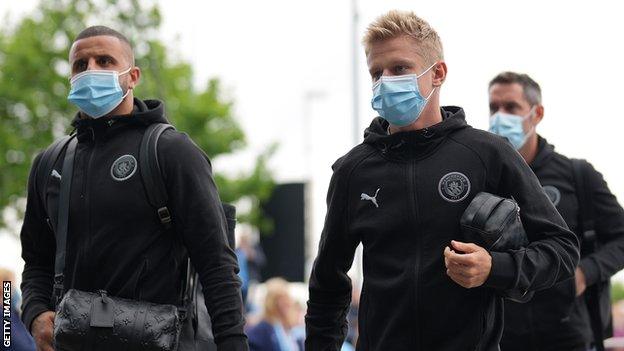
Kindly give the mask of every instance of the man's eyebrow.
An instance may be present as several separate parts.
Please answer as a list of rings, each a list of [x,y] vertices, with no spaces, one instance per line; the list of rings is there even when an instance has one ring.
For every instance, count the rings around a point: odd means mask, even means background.
[[[400,65],[403,66],[413,66],[414,64],[414,63],[406,59],[396,59],[391,62],[391,65],[394,66]]]
[[[118,61],[114,56],[107,54],[99,54],[101,55],[96,55],[97,60],[98,59],[102,59],[102,58],[106,59],[110,59],[116,62],[117,61]]]

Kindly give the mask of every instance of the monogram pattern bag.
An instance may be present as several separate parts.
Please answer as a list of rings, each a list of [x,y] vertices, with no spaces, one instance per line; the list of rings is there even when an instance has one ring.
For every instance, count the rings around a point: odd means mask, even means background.
[[[90,345],[89,350],[105,350],[172,351],[176,350],[182,322],[176,306],[152,303],[127,299],[107,297],[104,291],[93,293],[70,289],[64,296],[57,308],[57,315],[54,326],[55,344],[56,350],[77,350],[85,345]]]

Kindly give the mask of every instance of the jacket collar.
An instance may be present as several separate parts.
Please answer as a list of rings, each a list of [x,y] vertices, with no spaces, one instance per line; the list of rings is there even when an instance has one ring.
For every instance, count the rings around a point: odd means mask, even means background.
[[[462,108],[453,106],[446,106],[441,108],[443,120],[441,122],[429,127],[420,130],[387,134],[389,123],[381,117],[375,118],[365,132],[365,136],[364,143],[369,144],[380,150],[387,157],[398,159],[409,159],[425,157],[433,151],[437,145],[449,135],[468,126],[465,120],[465,114]]]
[[[534,170],[539,169],[551,159],[555,153],[555,148],[553,145],[549,144],[547,140],[539,135],[538,136],[538,151],[536,156],[532,162],[528,165]]]
[[[73,120],[72,125],[75,129],[77,136],[79,142],[95,141],[101,139],[108,139],[119,130],[132,125],[139,125],[146,126],[155,123],[169,123],[164,114],[164,104],[158,100],[142,100],[134,98],[134,108],[132,114],[123,115],[109,116],[96,119],[88,118],[83,118],[79,111],[75,116]]]

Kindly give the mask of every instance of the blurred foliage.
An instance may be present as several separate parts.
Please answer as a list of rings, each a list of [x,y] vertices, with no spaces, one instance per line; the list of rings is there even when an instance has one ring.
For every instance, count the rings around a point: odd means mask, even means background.
[[[620,282],[618,282],[612,281],[611,288],[611,301],[614,303],[619,301],[624,300],[624,284]]]
[[[69,72],[68,53],[73,38],[83,29],[94,24],[107,25],[125,34],[134,44],[136,63],[142,70],[141,82],[135,90],[135,96],[142,98],[158,98],[165,102],[167,117],[177,129],[186,132],[211,158],[241,150],[245,145],[244,133],[232,115],[233,102],[223,97],[221,85],[217,79],[211,79],[203,89],[194,88],[191,64],[178,59],[172,59],[171,49],[159,38],[161,15],[156,1],[122,0],[41,0],[36,10],[13,25],[0,24],[0,209],[16,204],[19,198],[25,196],[27,179],[31,163],[35,155],[57,138],[70,131],[70,123],[77,110],[67,102]],[[250,173],[235,176],[215,175],[223,201],[234,203],[242,199],[252,203],[249,213],[241,213],[239,219],[266,230],[270,228],[270,223],[263,219],[258,205],[269,197],[274,185],[267,161],[275,147],[270,147],[258,157]]]

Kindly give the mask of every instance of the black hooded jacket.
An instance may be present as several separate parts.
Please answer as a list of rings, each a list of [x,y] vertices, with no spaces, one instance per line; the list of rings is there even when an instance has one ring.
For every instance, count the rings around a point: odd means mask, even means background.
[[[503,350],[587,350],[593,338],[586,303],[584,296],[576,297],[575,279],[571,278],[557,284],[549,289],[537,292],[528,304],[519,304],[507,301],[505,305],[505,330],[501,344]],[[593,204],[597,238],[600,244],[599,250],[590,254],[581,246],[581,260],[579,265],[584,273],[588,287],[607,280],[624,267],[624,210],[609,189],[601,174],[592,167],[586,180],[590,186],[591,198]],[[578,219],[578,201],[571,160],[555,151],[554,147],[543,138],[538,137],[538,153],[530,165],[542,185],[571,230],[575,232],[582,243]]]
[[[153,123],[167,123],[163,105],[160,101],[135,99],[135,108],[131,115],[91,119],[76,118],[73,123],[78,138],[71,189],[65,277],[65,287],[88,291],[106,290],[110,295],[159,303],[181,305],[180,294],[187,253],[200,276],[207,308],[212,318],[215,340],[220,350],[247,350],[246,338],[243,332],[244,323],[236,258],[226,239],[226,222],[208,159],[186,134],[171,130],[164,132],[159,141],[158,159],[169,198],[169,208],[173,216],[174,230],[167,231],[148,202],[138,163],[141,138],[147,126]],[[55,236],[46,221],[49,217],[55,228],[63,154],[61,154],[43,192],[34,190],[35,174],[41,155],[34,160],[29,182],[26,214],[21,234],[22,254],[25,264],[22,281],[23,301],[23,320],[28,328],[37,315],[52,308],[51,300],[55,255]],[[123,157],[135,159],[135,168],[123,174],[116,172],[113,165]]]
[[[350,301],[352,287],[346,271],[351,267],[356,246],[362,242],[364,280],[360,302],[358,350],[437,350],[497,350],[503,326],[502,301],[495,292],[506,289],[541,290],[573,275],[578,259],[578,242],[543,191],[537,179],[518,153],[503,139],[486,132],[474,129],[466,124],[463,109],[456,107],[443,107],[443,122],[422,130],[387,135],[388,123],[380,118],[374,120],[365,135],[365,141],[336,162],[327,197],[328,212],[310,282],[310,296],[308,304],[306,350],[339,350],[347,328],[345,318]],[[442,253],[452,240],[464,241],[458,220],[474,196],[482,191],[517,200],[521,209],[521,219],[531,243],[527,248],[508,252],[491,252],[492,264],[490,275],[482,288],[464,289],[447,276]]]

